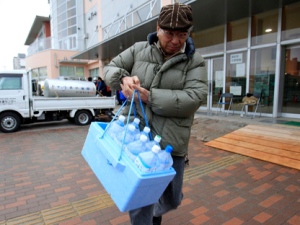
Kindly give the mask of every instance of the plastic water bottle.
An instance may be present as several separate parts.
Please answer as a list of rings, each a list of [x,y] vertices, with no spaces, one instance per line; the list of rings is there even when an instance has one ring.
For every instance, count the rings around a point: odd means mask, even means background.
[[[139,127],[140,119],[138,118],[134,118],[134,120],[129,124],[133,124],[135,127],[135,128],[139,129]]]
[[[136,139],[140,139],[139,138],[142,134],[146,136],[147,137],[147,141],[150,141],[149,135],[150,131],[150,128],[146,126],[145,126],[143,130],[141,131],[139,135],[136,136]]]
[[[140,153],[136,158],[134,162],[135,164],[141,171],[146,173],[150,172],[154,172],[157,170],[158,162],[159,164],[158,154],[160,150],[160,147],[156,145],[154,145],[151,150],[152,151],[148,151]]]
[[[147,138],[144,134],[140,135],[140,139],[136,141],[129,143],[124,149],[125,152],[129,157],[133,162],[135,160],[138,154],[145,151],[145,145],[147,141]]]
[[[173,151],[173,147],[171,145],[167,145],[165,149],[166,150],[163,150],[158,153],[159,163],[157,171],[158,170],[168,170],[172,167],[173,163],[173,158],[172,160],[171,152]]]
[[[135,129],[134,125],[130,124],[128,126],[127,132],[125,128],[121,133],[118,133],[115,139],[115,140],[120,146],[124,145],[128,145],[126,144],[133,142],[135,137]],[[125,131],[126,133],[125,139],[124,140]]]
[[[159,144],[161,140],[161,137],[158,135],[156,135],[154,139],[155,140],[150,141],[146,143],[146,149],[147,151],[151,151],[152,147],[155,145],[159,146],[160,148],[160,144]]]
[[[116,136],[118,134],[123,132],[125,127],[124,122],[126,118],[124,117],[126,116],[120,115],[117,120],[116,120],[112,122],[111,122],[110,126],[107,131],[106,131],[108,135],[114,139]]]
[[[140,124],[140,119],[138,118],[134,118],[134,119],[130,124],[134,125],[135,129],[135,140],[139,140],[140,133],[139,122]]]

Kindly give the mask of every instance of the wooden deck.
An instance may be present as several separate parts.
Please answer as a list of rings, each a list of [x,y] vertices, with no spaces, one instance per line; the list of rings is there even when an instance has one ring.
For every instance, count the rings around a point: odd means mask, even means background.
[[[300,170],[300,128],[290,128],[286,126],[267,126],[249,125],[221,137],[208,142],[205,145],[243,155],[273,163]]]

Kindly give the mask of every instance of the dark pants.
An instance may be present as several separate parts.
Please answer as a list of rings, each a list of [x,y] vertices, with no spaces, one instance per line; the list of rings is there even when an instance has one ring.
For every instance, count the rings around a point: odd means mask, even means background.
[[[130,219],[132,225],[152,225],[152,220],[153,216],[157,217],[162,215],[169,211],[177,208],[180,204],[183,197],[182,190],[185,161],[184,157],[173,157],[173,167],[176,172],[174,179],[170,183],[159,200],[159,202],[155,204],[136,209],[129,212]]]

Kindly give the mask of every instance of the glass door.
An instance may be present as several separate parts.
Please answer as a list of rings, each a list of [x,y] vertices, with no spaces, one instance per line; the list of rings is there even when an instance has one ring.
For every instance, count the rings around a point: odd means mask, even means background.
[[[208,87],[207,106],[207,110],[208,114],[212,114],[211,113],[216,110],[218,100],[219,100],[220,96],[223,92],[224,78],[225,77],[224,72],[224,58],[222,57],[217,57],[215,58],[210,58],[206,59],[206,63],[208,72]]]
[[[285,68],[283,76],[283,85],[282,104],[281,112],[283,117],[293,117],[300,118],[300,46],[288,46],[285,51]]]

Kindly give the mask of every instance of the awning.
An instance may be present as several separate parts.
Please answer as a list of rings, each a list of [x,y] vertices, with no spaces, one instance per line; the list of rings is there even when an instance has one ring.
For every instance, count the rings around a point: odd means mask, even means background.
[[[29,32],[25,42],[24,45],[31,45],[36,39],[40,31],[43,26],[44,22],[50,22],[50,18],[49,17],[37,16],[36,16],[31,28]]]
[[[248,17],[255,14],[262,13],[262,12],[278,8],[285,5],[300,1],[298,0],[242,0],[226,0],[222,1],[218,0],[198,0],[189,4],[192,6],[194,19],[194,31],[198,31],[224,24],[228,22]],[[123,32],[111,38],[97,44],[80,53],[70,58],[77,59],[87,59],[91,60],[93,59],[110,60],[121,52],[135,43],[139,41],[145,41],[148,34],[156,30],[157,15],[156,17]]]

